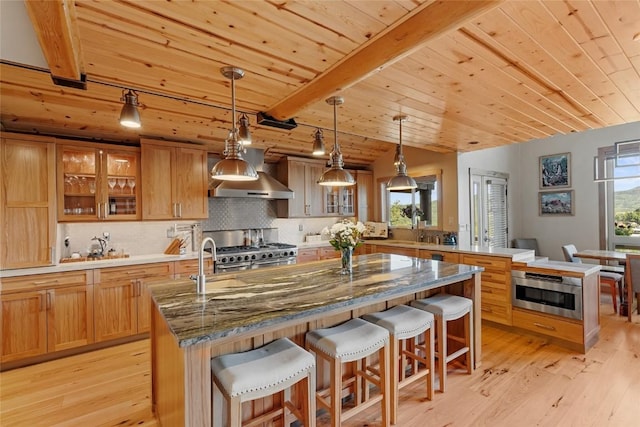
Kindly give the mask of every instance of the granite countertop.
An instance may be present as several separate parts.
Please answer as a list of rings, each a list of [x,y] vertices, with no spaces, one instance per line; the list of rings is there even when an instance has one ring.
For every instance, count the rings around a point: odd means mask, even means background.
[[[187,279],[169,280],[149,288],[155,303],[181,347],[188,347],[199,343],[252,332],[260,329],[284,324],[293,320],[317,318],[330,313],[438,287],[470,278],[474,274],[483,271],[482,267],[469,266],[388,254],[374,254],[354,257],[353,275],[340,275],[340,260],[329,260],[219,275],[208,278],[206,295],[202,296],[196,295],[194,282]]]
[[[601,270],[601,266],[597,264],[577,263],[561,261],[545,260],[541,261],[527,262],[525,268],[533,268],[543,270],[547,270],[551,273],[559,271],[573,273],[583,276],[586,276],[597,273]]]
[[[527,249],[503,248],[472,245],[438,245],[429,243],[421,242],[397,240],[370,240],[365,242],[370,244],[408,248],[414,248],[435,251],[463,253],[482,255],[487,255],[510,258],[513,262],[520,262],[533,261],[535,257],[535,251]]]
[[[0,270],[0,278],[14,277],[38,274],[53,273],[103,268],[110,267],[116,267],[149,263],[168,262],[194,259],[198,258],[198,252],[188,252],[183,255],[152,254],[132,256],[124,258],[109,258],[93,261],[66,262],[50,266],[7,270]],[[211,256],[209,253],[204,256]]]

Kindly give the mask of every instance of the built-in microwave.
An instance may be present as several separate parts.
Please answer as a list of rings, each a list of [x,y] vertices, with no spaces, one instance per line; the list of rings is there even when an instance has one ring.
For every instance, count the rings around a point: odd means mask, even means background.
[[[582,320],[583,315],[582,304],[582,280],[578,278],[512,270],[512,306],[574,319]]]

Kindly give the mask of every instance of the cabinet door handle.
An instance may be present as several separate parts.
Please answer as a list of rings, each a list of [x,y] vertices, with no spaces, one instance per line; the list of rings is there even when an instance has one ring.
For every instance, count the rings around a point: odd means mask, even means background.
[[[537,327],[548,330],[554,331],[557,329],[554,327],[549,325],[545,325],[540,323],[534,322],[533,324]]]
[[[181,218],[182,218],[182,203],[180,203],[182,202],[178,203],[178,217]]]
[[[109,206],[108,202],[105,202],[104,205],[104,219],[108,219],[109,215]]]
[[[47,310],[51,310],[51,293],[49,290],[46,295],[46,306]]]
[[[45,311],[45,299],[40,293],[39,297],[40,301],[40,308],[39,310],[40,312]]]
[[[173,203],[173,217],[177,217],[177,203]]]

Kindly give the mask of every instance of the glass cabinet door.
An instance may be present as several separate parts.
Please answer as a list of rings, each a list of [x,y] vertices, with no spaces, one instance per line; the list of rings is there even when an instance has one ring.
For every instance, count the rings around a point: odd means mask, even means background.
[[[61,157],[62,159],[62,190],[63,194],[62,201],[62,216],[76,219],[90,219],[96,216],[97,198],[97,182],[96,151],[92,149],[70,148],[65,147],[62,151]]]
[[[127,219],[122,217],[131,217],[135,218],[139,210],[136,196],[138,181],[137,182],[138,161],[139,157],[137,153],[113,152],[106,152],[106,181],[107,207],[108,217],[112,218]]]
[[[58,148],[58,166],[59,170],[58,181],[59,221],[74,221],[134,220],[140,218],[139,203],[139,184],[140,156],[139,151],[111,150],[103,146],[89,147],[66,145]]]

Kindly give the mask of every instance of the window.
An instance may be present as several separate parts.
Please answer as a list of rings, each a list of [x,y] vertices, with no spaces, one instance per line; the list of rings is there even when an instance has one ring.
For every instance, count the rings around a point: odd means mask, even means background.
[[[391,227],[402,227],[411,228],[417,224],[417,221],[421,221],[420,227],[437,228],[440,224],[440,195],[439,180],[440,174],[435,174],[416,177],[415,179],[418,186],[415,190],[394,190],[390,191],[386,190],[385,184],[382,184],[382,189],[386,194],[385,207],[386,219]]]
[[[597,181],[602,181],[600,190],[607,202],[601,207],[601,215],[605,226],[601,228],[601,237],[606,243],[606,247],[610,249],[636,248],[640,246],[640,141],[626,141],[599,150],[599,155],[596,159],[595,177]]]

